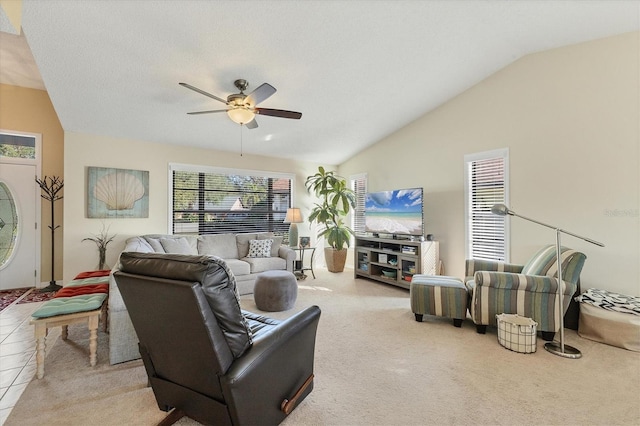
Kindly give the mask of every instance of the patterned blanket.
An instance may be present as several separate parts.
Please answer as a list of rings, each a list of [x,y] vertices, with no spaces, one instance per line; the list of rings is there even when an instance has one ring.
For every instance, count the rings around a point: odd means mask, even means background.
[[[629,296],[598,289],[593,289],[593,287],[575,298],[576,301],[582,303],[586,303],[611,311],[631,314],[640,316],[640,297]]]

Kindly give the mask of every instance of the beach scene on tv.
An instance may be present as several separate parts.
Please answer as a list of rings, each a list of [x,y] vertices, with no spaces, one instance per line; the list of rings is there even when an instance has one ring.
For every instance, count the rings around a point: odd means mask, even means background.
[[[404,235],[423,236],[422,188],[409,189],[377,192],[367,194],[365,205],[365,231],[373,233],[400,234]]]

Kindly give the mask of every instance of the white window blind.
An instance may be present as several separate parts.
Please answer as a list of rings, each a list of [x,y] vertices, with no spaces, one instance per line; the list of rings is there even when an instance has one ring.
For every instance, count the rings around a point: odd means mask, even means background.
[[[508,248],[507,223],[504,216],[495,215],[490,211],[494,204],[508,204],[507,196],[508,176],[508,149],[497,150],[465,156],[466,238],[466,258],[503,261],[508,261]]]
[[[356,198],[356,206],[352,215],[351,227],[356,234],[363,234],[365,231],[365,203],[367,188],[367,173],[355,175],[350,177],[351,185],[351,189],[355,192]]]

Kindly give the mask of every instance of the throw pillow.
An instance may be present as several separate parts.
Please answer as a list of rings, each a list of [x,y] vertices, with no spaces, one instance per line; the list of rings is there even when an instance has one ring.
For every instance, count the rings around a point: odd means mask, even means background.
[[[238,258],[240,259],[248,256],[249,248],[249,241],[255,239],[256,239],[256,233],[240,233],[235,235],[237,250]]]
[[[263,234],[258,234],[258,239],[262,240],[267,239],[272,239],[273,241],[271,248],[271,257],[279,257],[279,253],[280,245],[281,247],[283,241],[283,237],[281,236],[275,236],[271,233],[267,233]]]
[[[266,239],[264,240],[250,240],[249,245],[249,251],[247,257],[252,258],[258,258],[271,257],[271,247],[273,243],[273,239]]]
[[[132,251],[136,252],[149,253],[156,252],[153,248],[147,241],[140,237],[131,237],[126,241],[125,246],[124,252]]]
[[[186,238],[162,238],[159,240],[163,248],[166,253],[181,254],[186,254],[193,255],[198,254],[190,245]]]
[[[525,275],[532,275],[557,277],[558,267],[557,260],[556,245],[549,245],[539,250],[523,267],[521,273]],[[561,255],[563,271],[563,279],[567,281],[566,269],[573,256],[578,252],[562,246],[561,251]]]
[[[143,237],[149,244],[152,248],[154,252],[159,253],[163,253],[164,249],[161,244],[159,238],[149,237],[145,237],[147,236]]]

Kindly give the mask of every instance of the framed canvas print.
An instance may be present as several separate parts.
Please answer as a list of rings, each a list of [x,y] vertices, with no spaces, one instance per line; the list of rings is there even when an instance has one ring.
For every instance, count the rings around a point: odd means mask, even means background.
[[[94,167],[87,167],[87,218],[147,218],[149,214],[149,172],[145,171],[125,169]]]

